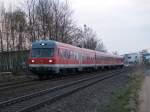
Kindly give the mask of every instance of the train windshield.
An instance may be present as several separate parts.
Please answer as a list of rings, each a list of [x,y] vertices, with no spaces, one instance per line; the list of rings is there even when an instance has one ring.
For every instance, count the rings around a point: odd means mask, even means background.
[[[54,54],[54,48],[34,48],[33,50],[32,48],[31,57],[36,58],[45,58],[52,57]]]

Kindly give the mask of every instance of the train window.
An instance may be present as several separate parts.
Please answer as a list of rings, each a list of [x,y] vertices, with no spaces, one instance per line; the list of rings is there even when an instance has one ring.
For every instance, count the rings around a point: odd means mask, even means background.
[[[67,59],[71,59],[70,58],[71,54],[70,56],[70,51],[66,49],[63,51],[63,57]]]
[[[63,57],[66,58],[66,50],[64,50],[63,53]]]
[[[75,59],[76,58],[75,53],[74,51],[73,53],[73,59]]]
[[[86,60],[89,60],[89,57],[87,56]]]
[[[84,62],[84,54],[82,54],[82,59]]]
[[[70,51],[68,50],[66,50],[67,55],[66,55],[69,60],[70,58]]]
[[[85,62],[86,58],[85,54],[83,54],[83,55],[83,59]]]
[[[76,60],[78,60],[78,51],[76,54]]]
[[[83,59],[85,62],[86,58],[85,53]]]
[[[78,53],[78,57],[80,61],[82,60],[82,56],[81,53]]]
[[[63,57],[63,50],[61,49],[59,49],[59,56]]]
[[[75,60],[77,60],[77,52],[75,52]]]
[[[73,59],[73,51],[70,51],[70,59]]]
[[[70,58],[73,59],[73,51],[70,51]]]
[[[60,49],[58,47],[57,52],[59,57],[60,53],[60,51],[59,53]]]
[[[47,57],[52,57],[54,54],[54,48],[36,48],[32,49],[31,53],[31,57],[35,58],[39,58],[42,57],[40,58]]]
[[[58,56],[62,56],[62,49],[58,48]]]
[[[84,60],[84,57],[82,53],[82,60]]]

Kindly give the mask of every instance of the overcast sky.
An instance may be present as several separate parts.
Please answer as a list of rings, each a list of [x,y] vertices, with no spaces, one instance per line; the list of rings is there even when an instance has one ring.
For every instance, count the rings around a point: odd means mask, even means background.
[[[150,0],[68,0],[70,4],[71,8],[74,12],[73,16],[76,22],[82,27],[85,23],[86,24],[94,29],[102,40],[108,51],[117,51],[122,54],[122,53],[135,52],[143,49],[150,48]],[[21,0],[14,0],[17,2],[21,2]],[[8,2],[13,1],[14,4],[14,1],[12,0],[7,0]]]

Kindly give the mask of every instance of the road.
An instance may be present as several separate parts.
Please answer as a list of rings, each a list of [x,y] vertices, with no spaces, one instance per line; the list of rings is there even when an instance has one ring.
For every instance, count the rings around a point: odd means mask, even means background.
[[[140,92],[140,99],[139,112],[150,112],[150,70],[148,71],[147,71],[144,82],[142,86],[142,90]]]

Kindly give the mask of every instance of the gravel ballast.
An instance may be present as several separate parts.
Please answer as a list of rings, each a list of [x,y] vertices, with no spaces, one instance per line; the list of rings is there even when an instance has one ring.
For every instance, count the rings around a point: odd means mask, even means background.
[[[8,100],[12,98],[25,95],[30,94],[34,92],[37,92],[44,89],[51,88],[56,86],[61,85],[74,81],[84,78],[91,77],[95,75],[93,74],[98,75],[100,75],[104,73],[98,72],[99,73],[94,73],[88,74],[78,75],[62,77],[63,78],[59,77],[59,79],[55,78],[57,79],[52,79],[48,80],[38,81],[38,80],[34,82],[38,82],[36,84],[22,87],[18,88],[15,88],[4,91],[0,91],[0,101],[3,101]],[[109,73],[111,72],[110,70]]]
[[[105,112],[105,108],[111,104],[111,102],[110,104],[114,92],[127,85],[129,80],[129,73],[122,73],[121,75],[113,77],[113,78],[97,83],[93,85],[82,90],[72,94],[67,97],[61,99],[55,102],[50,105],[46,105],[42,108],[37,110],[37,112]]]

